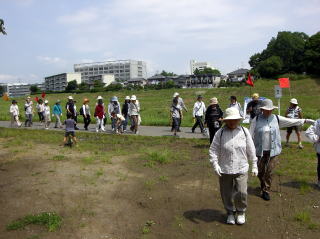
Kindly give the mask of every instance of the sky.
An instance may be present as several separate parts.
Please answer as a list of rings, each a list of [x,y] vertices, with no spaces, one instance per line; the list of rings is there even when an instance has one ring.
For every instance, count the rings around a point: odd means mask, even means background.
[[[0,18],[4,20],[8,36],[0,35],[0,83],[7,83],[23,82],[31,83],[42,82],[45,76],[67,72],[73,72],[73,64],[79,63],[112,60],[127,59],[143,60],[147,62],[149,76],[164,70],[181,74],[190,73],[189,63],[191,59],[210,62],[213,66],[225,74],[241,67],[248,68],[248,61],[251,55],[264,49],[271,38],[276,36],[279,31],[298,31],[313,35],[320,30],[320,0],[176,0],[0,0]]]

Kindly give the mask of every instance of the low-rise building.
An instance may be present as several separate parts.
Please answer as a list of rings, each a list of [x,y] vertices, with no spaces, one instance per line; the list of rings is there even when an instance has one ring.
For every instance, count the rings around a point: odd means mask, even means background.
[[[171,77],[169,77],[157,74],[158,75],[155,75],[151,77],[148,78],[147,81],[149,85],[156,85],[165,83],[173,78]]]
[[[31,91],[30,92],[30,87],[31,85],[27,83],[2,83],[4,84],[0,84],[3,88],[3,92],[5,92],[7,93],[9,97],[18,97],[23,96],[30,95]]]
[[[241,69],[238,69],[227,74],[228,76],[229,81],[232,82],[240,82],[246,79],[247,75],[249,71],[249,69],[239,68]]]
[[[134,85],[145,86],[147,84],[147,80],[144,78],[133,78],[127,81],[127,85]]]
[[[178,87],[183,88],[216,88],[219,86],[221,79],[221,77],[217,75],[181,75],[174,78],[173,79],[173,80]]]
[[[79,85],[81,82],[81,74],[79,73],[64,73],[60,74],[51,76],[45,77],[45,87],[46,91],[57,92],[65,91],[66,88],[69,82],[75,80]]]

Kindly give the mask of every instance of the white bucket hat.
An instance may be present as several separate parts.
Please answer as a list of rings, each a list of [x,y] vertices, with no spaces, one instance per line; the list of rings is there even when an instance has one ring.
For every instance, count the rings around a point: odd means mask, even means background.
[[[179,94],[178,92],[177,92],[176,91],[173,95],[174,98],[180,95]]]
[[[71,96],[68,97],[69,100],[73,100],[73,97]]]
[[[218,99],[215,97],[214,97],[210,99],[210,104],[218,104]]]
[[[297,99],[293,98],[290,100],[291,105],[292,104],[298,105],[298,103]]]
[[[225,111],[225,118],[224,116],[223,120],[232,120],[243,119],[240,114],[238,109],[237,109],[233,107],[229,108],[228,107]]]
[[[260,109],[269,110],[277,109],[279,107],[274,106],[272,100],[268,99],[266,99],[262,101],[262,107],[261,105]]]
[[[102,100],[104,98],[102,96],[98,96],[97,99],[98,100]]]
[[[131,98],[132,101],[137,100],[137,97],[134,95],[132,95]]]
[[[126,96],[125,99],[126,100],[130,100],[130,96]]]
[[[50,102],[47,100],[45,100],[44,103],[47,104]]]

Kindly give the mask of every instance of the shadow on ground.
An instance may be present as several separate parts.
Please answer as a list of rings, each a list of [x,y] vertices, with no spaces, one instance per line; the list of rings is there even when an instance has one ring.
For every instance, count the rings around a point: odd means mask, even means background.
[[[200,210],[192,210],[184,212],[183,216],[187,219],[197,224],[200,222],[198,221],[209,222],[213,222],[215,221],[223,223],[225,222],[225,213],[224,215],[221,211],[213,209],[202,209]]]

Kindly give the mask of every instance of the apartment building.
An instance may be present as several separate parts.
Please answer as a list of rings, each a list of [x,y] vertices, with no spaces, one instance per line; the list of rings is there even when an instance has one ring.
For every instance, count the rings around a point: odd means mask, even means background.
[[[142,61],[130,60],[117,60],[115,61],[109,61],[89,63],[75,64],[74,69],[75,72],[81,74],[82,82],[88,83],[90,77],[98,75],[108,74],[112,74],[115,76],[115,80],[123,82],[127,81],[133,78],[147,78],[147,69],[146,62]]]
[[[63,91],[67,88],[68,82],[75,80],[79,85],[81,82],[81,74],[79,73],[64,73],[60,74],[51,76],[45,77],[45,87],[46,91],[57,92]]]
[[[32,85],[25,83],[3,83],[1,84],[0,84],[3,88],[3,92],[5,92],[7,93],[9,97],[18,97],[23,96],[30,95],[31,91],[30,90],[30,86]]]
[[[194,72],[196,69],[200,70],[204,70],[206,68],[210,68],[214,69],[213,65],[212,67],[211,64],[208,62],[198,62],[194,60],[191,60],[190,63],[190,73],[193,74],[194,74]]]

